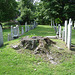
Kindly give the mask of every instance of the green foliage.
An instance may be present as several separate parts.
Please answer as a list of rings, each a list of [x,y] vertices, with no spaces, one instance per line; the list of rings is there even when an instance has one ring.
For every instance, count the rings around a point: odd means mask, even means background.
[[[36,21],[40,24],[49,24],[50,20],[50,15],[49,17],[47,10],[48,12],[48,9],[46,10],[43,4],[43,2],[41,2],[37,4],[36,2],[36,12],[35,10]]]
[[[18,6],[18,10],[20,10],[20,14],[18,18],[17,19],[17,20],[22,22],[24,24],[26,22],[30,23],[30,21],[34,19],[34,14],[33,10],[34,12],[34,7],[33,3],[29,0],[21,0]]]
[[[43,4],[45,8],[46,11],[47,9],[47,13],[50,17],[51,18],[55,19],[59,18],[62,22],[63,24],[64,22],[64,20],[67,19],[72,18],[74,21],[75,17],[75,16],[73,16],[75,12],[74,7],[75,9],[75,5],[74,4],[70,4],[72,3],[68,1],[70,0],[42,0],[43,2]],[[59,22],[60,22],[60,21],[59,20]]]
[[[0,0],[0,21],[2,22],[11,20],[15,18],[17,14],[16,8],[17,6],[17,4],[15,0]]]
[[[57,24],[62,23],[61,19],[60,18],[56,18],[55,21],[55,23],[59,23]]]

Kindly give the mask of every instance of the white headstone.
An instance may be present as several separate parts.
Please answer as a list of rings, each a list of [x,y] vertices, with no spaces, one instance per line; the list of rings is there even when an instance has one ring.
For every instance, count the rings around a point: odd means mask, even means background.
[[[22,34],[24,34],[24,30],[22,26]]]
[[[18,37],[18,34],[17,27],[14,27],[13,30],[13,37]]]
[[[11,40],[13,40],[13,26],[11,26]]]
[[[67,35],[68,37],[67,33],[67,29],[68,25],[67,24],[67,19],[65,22],[65,44],[67,44]]]
[[[65,41],[65,28],[63,28],[62,35],[62,40]]]
[[[19,30],[19,26],[17,25],[16,24],[18,36],[20,35]]]
[[[61,27],[60,25],[59,32],[59,39],[61,39]]]
[[[1,24],[0,26],[0,48],[3,44],[3,36]]]
[[[72,27],[72,22],[70,18],[68,26],[68,39],[67,44],[69,51],[71,48],[71,39]]]

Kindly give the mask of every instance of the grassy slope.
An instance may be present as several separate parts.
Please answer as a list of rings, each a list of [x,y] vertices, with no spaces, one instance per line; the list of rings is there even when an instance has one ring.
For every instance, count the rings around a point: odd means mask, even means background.
[[[32,55],[27,51],[25,49],[23,54],[18,53],[14,50],[10,48],[10,46],[13,42],[14,45],[14,43],[19,41],[23,36],[31,36],[29,37],[34,36],[50,36],[55,35],[54,30],[48,26],[38,26],[37,28],[26,33],[21,37],[18,39],[11,41],[7,42],[7,35],[10,31],[9,29],[5,30],[7,29],[3,30],[4,42],[5,42],[4,46],[0,48],[0,75],[14,75],[12,74],[17,75],[75,75],[75,71],[74,73],[75,67],[75,56],[72,56],[72,59],[67,62],[63,62],[62,64],[56,65],[52,65],[48,62],[44,62],[42,58],[40,57],[41,58],[36,58],[35,55]],[[75,44],[75,36],[74,32],[75,32],[73,29],[72,38],[72,43]],[[38,64],[40,61],[41,63],[38,65]],[[36,71],[34,70],[35,68],[36,70]]]

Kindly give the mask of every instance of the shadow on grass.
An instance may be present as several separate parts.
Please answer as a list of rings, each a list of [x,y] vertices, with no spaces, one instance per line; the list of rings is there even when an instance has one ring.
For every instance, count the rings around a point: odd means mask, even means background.
[[[75,51],[75,47],[73,48],[72,46],[71,51]]]
[[[1,49],[6,48],[7,45],[9,45],[9,43],[5,43],[7,44],[3,44],[0,48]]]

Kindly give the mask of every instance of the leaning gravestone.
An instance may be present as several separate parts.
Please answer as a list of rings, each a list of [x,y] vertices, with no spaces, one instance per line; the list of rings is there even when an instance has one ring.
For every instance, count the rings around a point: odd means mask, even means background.
[[[3,44],[3,36],[1,24],[0,26],[0,48]]]

